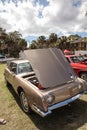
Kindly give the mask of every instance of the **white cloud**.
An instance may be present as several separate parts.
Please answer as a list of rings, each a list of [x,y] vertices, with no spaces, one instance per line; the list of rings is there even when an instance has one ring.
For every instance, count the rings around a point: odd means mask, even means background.
[[[86,9],[87,5],[87,1],[85,0],[48,0],[46,1],[50,3],[46,6],[40,5],[40,2],[38,2],[39,0],[35,3],[35,0],[15,0],[17,1],[16,5],[10,0],[10,2],[7,1],[9,0],[6,0],[4,3],[0,2],[0,26],[4,28],[8,31],[19,31],[23,36],[34,35],[48,35],[53,32],[55,33],[59,33],[61,32],[65,34],[67,34],[70,32],[87,31],[87,27],[86,29],[87,23],[87,17],[85,14],[87,10]]]

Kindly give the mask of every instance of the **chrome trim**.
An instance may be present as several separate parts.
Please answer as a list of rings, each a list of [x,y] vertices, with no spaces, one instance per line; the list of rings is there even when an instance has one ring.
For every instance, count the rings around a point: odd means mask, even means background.
[[[47,116],[47,115],[52,113],[52,109],[53,110],[60,107],[64,106],[68,104],[81,97],[82,95],[87,93],[87,91],[84,91],[84,92],[73,97],[61,102],[49,107],[48,106],[48,111],[46,112],[41,111],[41,110],[34,105],[32,107],[33,110],[41,116],[43,117]]]
[[[83,94],[79,94],[75,96],[66,100],[56,104],[48,108],[48,110],[53,110],[60,107],[67,105],[77,99],[81,97]]]
[[[41,111],[41,110],[34,105],[32,106],[32,110],[33,110],[38,114],[43,117],[44,117],[52,113],[50,110],[46,112]]]

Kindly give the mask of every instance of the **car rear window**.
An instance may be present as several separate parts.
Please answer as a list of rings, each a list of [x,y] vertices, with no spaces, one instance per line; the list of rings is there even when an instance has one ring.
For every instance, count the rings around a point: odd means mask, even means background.
[[[18,66],[18,73],[19,73],[32,72],[33,70],[31,64],[28,62],[24,62],[26,63],[20,63]]]

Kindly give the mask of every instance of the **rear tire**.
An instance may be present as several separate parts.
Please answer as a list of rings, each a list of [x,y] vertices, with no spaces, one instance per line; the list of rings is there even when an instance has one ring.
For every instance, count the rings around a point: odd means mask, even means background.
[[[29,105],[25,92],[23,90],[20,92],[20,96],[21,106],[24,112],[28,114],[32,112],[32,111]]]
[[[83,72],[80,74],[80,78],[81,78],[87,82],[87,72]]]

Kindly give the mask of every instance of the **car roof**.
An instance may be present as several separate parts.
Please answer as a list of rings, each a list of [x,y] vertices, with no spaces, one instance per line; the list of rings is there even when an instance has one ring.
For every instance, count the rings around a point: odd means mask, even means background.
[[[65,55],[65,57],[69,57],[78,56],[80,55]]]
[[[28,60],[24,59],[18,59],[10,61],[13,62],[17,64],[28,62],[30,62]]]

